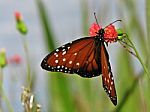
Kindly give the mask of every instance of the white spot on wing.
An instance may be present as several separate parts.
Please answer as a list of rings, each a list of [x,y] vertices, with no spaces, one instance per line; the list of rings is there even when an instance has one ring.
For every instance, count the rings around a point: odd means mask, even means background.
[[[63,58],[63,61],[66,61],[66,58]]]
[[[108,84],[109,83],[109,79],[107,79]]]
[[[111,86],[110,89],[111,90],[112,90]]]
[[[54,54],[55,55],[57,55],[56,51]]]
[[[64,49],[61,51],[65,51],[65,49]]]
[[[66,47],[64,46],[63,44],[62,48]]]
[[[55,60],[55,63],[58,63],[58,60]]]
[[[113,85],[113,81],[111,81],[111,85]]]
[[[77,66],[79,66],[79,63],[76,63]]]
[[[72,61],[69,61],[69,64],[72,64]]]
[[[63,70],[64,69],[60,69],[61,73]]]
[[[74,55],[77,55],[77,53],[74,53]]]
[[[60,51],[58,50],[60,49],[56,49],[56,52]]]
[[[64,55],[66,54],[66,51],[65,51],[61,54]]]
[[[110,77],[110,72],[109,74],[109,79]]]

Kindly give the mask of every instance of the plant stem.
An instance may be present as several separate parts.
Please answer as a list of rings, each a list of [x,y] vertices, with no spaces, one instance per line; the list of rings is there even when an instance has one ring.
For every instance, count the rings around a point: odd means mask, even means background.
[[[23,42],[25,53],[25,55],[27,63],[27,80],[28,88],[31,88],[31,76],[30,65],[29,54],[28,49],[28,45],[26,41],[26,39],[24,39]]]
[[[146,0],[146,19],[147,33],[147,45],[149,45],[150,41],[150,7],[149,3],[150,5],[150,0]],[[150,67],[150,60],[148,59],[148,70]],[[149,59],[150,53],[150,51],[148,49],[148,57]],[[149,46],[146,47],[149,49]]]
[[[0,66],[0,112],[1,112],[2,106],[2,89],[3,79],[2,68]]]
[[[149,72],[147,68],[141,58],[139,54],[138,53],[138,52],[135,47],[131,40],[127,37],[128,40],[132,46],[136,54],[136,55],[142,66],[149,79],[150,79]]]
[[[13,112],[13,109],[8,99],[3,90],[3,72],[1,66],[0,68],[0,112],[3,110],[1,110],[2,108],[2,103],[1,105],[2,99],[3,98],[4,99],[8,108],[9,112]]]

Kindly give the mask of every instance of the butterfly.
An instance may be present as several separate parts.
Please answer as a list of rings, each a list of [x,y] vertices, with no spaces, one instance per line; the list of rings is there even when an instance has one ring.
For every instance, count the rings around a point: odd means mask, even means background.
[[[98,76],[102,74],[102,79],[103,87],[105,91],[114,105],[117,105],[117,98],[115,86],[110,64],[109,60],[109,56],[106,47],[109,43],[118,41],[117,40],[118,34],[113,24],[114,22],[103,28],[96,23],[93,23],[91,27],[90,28],[90,35],[91,36],[78,39],[64,45],[56,49],[46,56],[41,63],[41,67],[46,70],[49,71],[56,72],[60,72],[72,74],[77,74],[85,78],[90,78]],[[116,20],[119,21],[121,20]]]

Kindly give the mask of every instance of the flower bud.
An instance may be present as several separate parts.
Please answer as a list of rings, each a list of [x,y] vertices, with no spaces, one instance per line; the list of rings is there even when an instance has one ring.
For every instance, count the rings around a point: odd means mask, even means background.
[[[119,40],[123,39],[124,38],[126,34],[122,32],[124,31],[121,29],[117,29],[118,39]]]
[[[24,21],[23,22],[23,18],[20,12],[15,12],[16,23],[16,27],[20,33],[24,35],[28,33],[27,32],[28,30],[26,25]]]
[[[6,56],[6,51],[3,47],[1,50],[0,48],[0,67],[2,68],[6,66],[7,65]]]

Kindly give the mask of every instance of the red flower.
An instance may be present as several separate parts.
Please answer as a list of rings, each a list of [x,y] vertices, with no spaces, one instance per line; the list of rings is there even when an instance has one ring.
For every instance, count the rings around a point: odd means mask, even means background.
[[[105,28],[104,39],[106,42],[111,42],[109,43],[117,41],[118,34],[114,26],[115,25],[110,24],[112,25],[110,25]]]
[[[8,59],[8,63],[13,64],[20,64],[22,60],[20,56],[21,55],[16,54],[14,55]]]
[[[107,42],[111,42],[109,43],[117,41],[118,34],[114,26],[115,25],[110,24],[112,25],[107,26],[104,30],[105,30],[104,36],[104,40]],[[96,36],[98,32],[102,27],[97,24],[98,23],[93,23],[90,28],[89,31],[90,36]]]
[[[98,23],[93,23],[90,28],[89,31],[89,35],[92,36],[96,36],[98,32],[102,27],[97,24]]]

